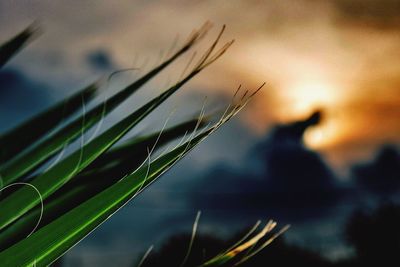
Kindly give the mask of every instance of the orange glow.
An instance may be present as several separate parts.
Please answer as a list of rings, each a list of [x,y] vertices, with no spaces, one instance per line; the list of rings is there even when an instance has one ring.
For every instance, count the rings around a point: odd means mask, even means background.
[[[344,125],[334,119],[329,119],[325,122],[324,122],[317,126],[307,129],[304,136],[304,141],[307,147],[314,149],[323,149],[334,145],[340,142],[343,137],[343,132]]]
[[[286,85],[288,87],[281,91],[280,97],[287,103],[284,110],[281,110],[281,117],[285,120],[290,120],[307,117],[312,112],[318,109],[322,109],[325,115],[322,122],[320,124],[310,128],[306,132],[304,137],[305,145],[312,149],[320,149],[333,145],[338,142],[342,135],[344,126],[343,123],[331,114],[326,114],[328,110],[333,109],[338,106],[339,106],[343,98],[340,91],[332,82],[322,79],[311,79],[310,75],[311,71],[310,70],[307,74],[305,69],[299,69],[299,73],[304,73],[304,77],[310,79],[308,80],[303,78]]]
[[[339,101],[340,97],[337,91],[333,86],[323,82],[316,81],[310,82],[304,81],[300,81],[290,85],[289,84],[287,89],[282,91],[281,96],[284,99],[289,102],[285,107],[285,111],[283,115],[290,117],[300,117],[307,116],[311,112],[316,109],[323,107],[323,108],[335,106]]]

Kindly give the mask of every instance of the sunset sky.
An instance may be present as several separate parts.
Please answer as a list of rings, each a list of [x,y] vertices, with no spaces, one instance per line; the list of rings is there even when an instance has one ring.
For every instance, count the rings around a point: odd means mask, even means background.
[[[347,163],[361,157],[366,158],[379,145],[386,142],[398,143],[400,139],[400,107],[400,52],[400,3],[394,0],[313,1],[303,0],[291,2],[276,1],[120,1],[116,4],[112,1],[88,1],[59,4],[53,1],[0,1],[0,35],[3,39],[34,21],[43,26],[43,33],[14,64],[21,64],[27,75],[44,80],[61,93],[51,93],[57,99],[69,90],[68,85],[75,88],[94,74],[82,61],[87,53],[97,50],[104,51],[110,58],[116,68],[128,68],[137,62],[150,61],[148,65],[155,64],[164,50],[169,48],[178,33],[181,41],[192,30],[208,20],[214,23],[214,34],[223,23],[227,25],[226,39],[234,38],[236,42],[224,58],[190,84],[186,92],[196,90],[211,97],[221,91],[229,96],[239,83],[251,89],[265,80],[268,84],[252,105],[241,118],[249,130],[259,135],[265,133],[270,125],[277,122],[286,122],[303,117],[316,108],[325,110],[324,122],[308,132],[305,140],[307,145],[324,153],[329,161],[339,167],[345,167]]]
[[[214,164],[239,164],[252,150],[259,140],[267,136],[275,125],[288,123],[305,118],[314,110],[323,110],[322,123],[308,129],[303,139],[308,148],[317,151],[342,180],[347,180],[349,169],[354,163],[372,159],[383,144],[400,145],[400,1],[396,0],[278,0],[160,1],[132,0],[104,1],[0,0],[0,40],[4,41],[33,22],[40,26],[40,35],[12,61],[8,68],[18,72],[32,86],[34,98],[27,100],[24,107],[6,99],[13,94],[0,91],[0,122],[0,131],[5,131],[38,111],[95,80],[108,75],[111,71],[139,67],[138,71],[127,72],[116,77],[111,86],[104,85],[104,94],[108,95],[161,61],[175,40],[182,44],[189,33],[209,20],[214,25],[210,33],[195,50],[200,54],[211,42],[223,24],[227,26],[223,41],[235,39],[235,43],[223,57],[190,82],[166,109],[169,113],[175,107],[189,110],[188,115],[198,114],[206,95],[209,100],[207,110],[214,110],[213,102],[222,99],[226,105],[239,84],[252,91],[265,81],[265,86],[238,118],[196,150],[173,174],[182,172],[184,176],[200,176]],[[154,96],[178,79],[189,58],[188,54],[159,78],[148,85],[142,97]],[[172,198],[167,189],[156,187],[148,196],[158,195],[157,201],[138,200],[162,210],[163,200]],[[175,198],[170,207],[189,223],[192,217]],[[128,218],[130,208],[104,227],[103,234]],[[156,221],[152,226],[165,221],[143,208],[142,212]],[[126,105],[111,116],[119,117],[132,109]],[[135,223],[150,228],[145,219],[136,219]],[[100,57],[104,68],[93,63],[91,59]],[[179,178],[167,177],[174,186]],[[168,211],[156,211],[168,218]],[[162,238],[153,232],[153,241]],[[137,230],[139,237],[145,239],[144,234]],[[120,229],[129,229],[130,225],[126,224]],[[164,120],[163,114],[157,119]]]

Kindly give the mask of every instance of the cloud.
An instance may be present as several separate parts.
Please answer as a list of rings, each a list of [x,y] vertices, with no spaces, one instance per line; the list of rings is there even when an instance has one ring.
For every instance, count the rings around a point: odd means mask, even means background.
[[[400,25],[399,17],[400,15],[400,1],[396,0],[354,0],[350,1],[344,0],[331,1],[334,2],[339,14],[340,14],[342,20],[346,20],[348,22],[356,24],[362,22],[364,26],[371,27],[375,27],[382,28],[382,27],[394,29]]]
[[[331,131],[335,144],[349,140],[346,144],[336,149],[333,145],[328,148],[335,159],[343,164],[358,159],[346,157],[354,150],[358,150],[364,156],[381,144],[377,139],[384,132],[377,130],[372,137],[358,126],[362,124],[373,125],[370,112],[360,107],[357,112],[363,115],[353,120],[345,133],[360,133],[356,138],[342,135],[342,130],[349,122],[336,114],[350,115],[362,97],[366,107],[372,105],[376,95],[384,95],[398,88],[393,78],[386,87],[382,87],[382,80],[400,75],[400,61],[397,55],[400,48],[398,40],[399,33],[398,20],[399,0],[306,1],[291,1],[230,1],[194,1],[183,3],[179,1],[134,1],[124,0],[117,3],[92,1],[80,3],[55,4],[51,1],[30,2],[22,1],[1,1],[0,27],[7,26],[0,30],[0,38],[10,36],[36,19],[42,20],[44,32],[14,63],[36,77],[47,79],[51,85],[67,84],[71,87],[77,86],[70,81],[82,81],[94,76],[98,66],[93,60],[105,67],[107,64],[105,54],[98,54],[96,59],[89,60],[91,68],[82,63],[82,57],[87,57],[87,51],[93,51],[100,47],[114,56],[112,63],[127,68],[132,67],[135,55],[142,61],[149,56],[149,62],[159,60],[160,50],[166,52],[177,34],[185,35],[205,21],[210,19],[217,26],[227,23],[226,38],[235,38],[237,42],[224,57],[188,85],[194,90],[200,89],[208,93],[215,90],[230,94],[239,83],[251,87],[264,81],[269,82],[268,94],[259,95],[260,109],[248,109],[244,121],[251,131],[265,131],[272,121],[290,121],[306,114],[318,106],[323,106],[330,111],[329,121],[335,121],[338,127]],[[385,132],[398,132],[394,123],[397,113],[391,113],[380,123],[385,125]],[[365,149],[347,144],[359,140],[366,143],[374,144]],[[51,54],[64,59],[56,65],[49,61]],[[174,75],[182,69],[185,62],[175,64]],[[373,88],[373,93],[364,89],[366,84]],[[399,142],[398,136],[389,141]],[[385,31],[378,25],[385,25]]]
[[[383,147],[382,147],[373,160],[355,165],[352,169],[353,176],[357,183],[363,188],[379,195],[388,197],[391,194],[398,192],[400,189],[400,154],[396,147],[388,145]]]
[[[30,116],[40,110],[49,103],[49,94],[50,89],[47,85],[31,79],[18,69],[6,69],[1,71],[0,72],[0,112],[1,130],[17,125],[22,120],[28,116]]]
[[[112,59],[110,54],[107,50],[103,49],[100,49],[89,52],[86,57],[87,62],[92,69],[100,71],[104,71],[113,69],[115,66]]]
[[[250,213],[255,210],[267,211],[272,216],[294,220],[302,220],[320,216],[328,212],[346,192],[341,186],[330,169],[318,154],[304,147],[302,140],[303,133],[310,125],[319,124],[320,112],[316,112],[306,119],[285,125],[278,125],[271,132],[267,138],[257,144],[253,153],[252,160],[258,161],[261,168],[257,171],[252,170],[249,164],[246,169],[246,163],[241,170],[232,166],[219,166],[207,174],[202,182],[196,186],[198,194],[194,194],[192,200],[194,206],[199,207],[205,206],[209,208],[239,210],[243,213]]]

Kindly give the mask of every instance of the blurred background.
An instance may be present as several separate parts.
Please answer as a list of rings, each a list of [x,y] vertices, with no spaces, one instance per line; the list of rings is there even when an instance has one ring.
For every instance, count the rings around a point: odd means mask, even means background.
[[[215,27],[195,50],[200,53],[213,40],[222,24],[228,25],[222,40],[235,39],[235,43],[223,57],[195,78],[157,113],[144,122],[137,134],[159,129],[172,110],[176,109],[171,121],[197,116],[207,95],[206,112],[226,106],[240,83],[249,90],[256,89],[263,81],[268,83],[240,115],[203,143],[155,184],[121,210],[64,256],[61,266],[132,266],[150,245],[154,244],[156,252],[150,260],[173,254],[161,253],[170,238],[190,231],[197,211],[202,210],[198,235],[206,235],[204,246],[231,238],[260,219],[274,219],[282,226],[288,222],[291,227],[270,251],[278,251],[275,255],[296,255],[296,262],[317,266],[334,263],[346,265],[356,261],[393,258],[400,247],[400,197],[400,0],[349,0],[193,1],[100,1],[0,0],[0,41],[5,41],[34,21],[40,25],[41,35],[18,55],[0,74],[0,132],[4,132],[95,80],[106,77],[114,70],[137,68],[117,75],[105,84],[97,102],[114,93],[162,60],[174,43],[183,43],[192,30],[209,20]],[[191,55],[187,55],[105,119],[102,129],[106,129],[115,119],[125,115],[137,104],[156,95],[178,79]],[[311,264],[305,260],[316,260]]]

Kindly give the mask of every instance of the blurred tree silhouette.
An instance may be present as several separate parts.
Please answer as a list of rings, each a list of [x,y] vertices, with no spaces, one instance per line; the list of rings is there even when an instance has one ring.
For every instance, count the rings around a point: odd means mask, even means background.
[[[399,229],[400,221],[400,206],[392,204],[385,204],[372,213],[368,213],[360,211],[355,212],[350,219],[346,228],[346,234],[348,242],[353,245],[356,251],[356,261],[358,266],[400,266],[400,259],[399,255],[400,249],[400,233]]]
[[[400,259],[398,256],[400,249],[400,231],[397,229],[400,224],[400,206],[393,204],[386,204],[381,206],[374,211],[369,213],[358,210],[351,216],[345,229],[346,238],[350,245],[354,246],[355,250],[355,256],[335,262],[332,262],[324,258],[317,253],[292,245],[287,244],[282,238],[278,238],[264,250],[240,266],[246,267],[285,266],[323,267],[374,266],[400,266]],[[151,254],[145,261],[141,267],[181,266],[180,265],[187,250],[191,238],[190,234],[177,234],[167,240],[160,250]],[[225,240],[219,239],[212,235],[204,234],[200,234],[196,236],[190,256],[185,267],[194,267],[198,266],[206,260],[223,251],[231,244],[240,239],[246,231],[241,231],[232,238]]]
[[[244,267],[263,267],[267,265],[276,266],[311,266],[320,267],[333,266],[333,264],[323,258],[316,253],[294,246],[287,245],[280,237],[266,248],[249,260],[240,265]],[[180,266],[189,244],[190,238],[190,234],[178,234],[168,239],[158,252],[152,253],[148,257],[141,267]],[[207,234],[201,234],[196,236],[190,255],[185,267],[197,267],[207,259],[223,251],[242,237],[246,231],[244,231],[227,240],[223,240]],[[135,263],[133,266],[137,266]]]
[[[183,261],[188,249],[189,243],[191,238],[191,234],[178,234],[168,239],[161,249],[157,252],[151,254],[145,261],[142,266],[145,267],[168,266],[180,266]],[[197,266],[221,252],[225,247],[225,249],[231,245],[226,243],[226,242],[211,235],[197,235],[195,238],[191,252],[187,262],[185,266]],[[137,266],[135,263],[133,266]]]

